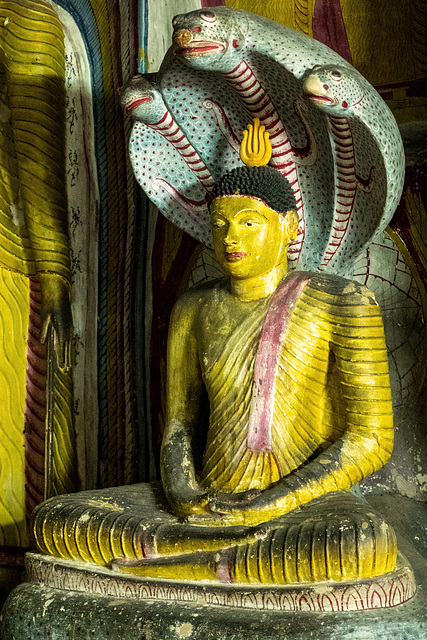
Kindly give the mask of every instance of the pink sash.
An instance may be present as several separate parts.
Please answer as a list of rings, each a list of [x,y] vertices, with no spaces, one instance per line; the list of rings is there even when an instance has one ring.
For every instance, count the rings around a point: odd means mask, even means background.
[[[313,274],[309,272],[294,272],[287,276],[281,285],[275,291],[263,325],[256,357],[254,371],[254,384],[249,418],[248,447],[249,451],[262,452],[271,451],[271,429],[273,414],[279,358],[292,311],[305,286]]]

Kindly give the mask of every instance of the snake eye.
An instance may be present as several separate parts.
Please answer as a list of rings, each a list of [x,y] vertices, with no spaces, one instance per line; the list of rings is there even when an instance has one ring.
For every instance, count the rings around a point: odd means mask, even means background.
[[[214,23],[216,20],[216,15],[212,12],[208,11],[204,11],[200,13],[200,15],[201,19],[208,23]]]
[[[342,78],[342,74],[337,70],[333,70],[331,73],[332,78],[337,81],[341,80]]]

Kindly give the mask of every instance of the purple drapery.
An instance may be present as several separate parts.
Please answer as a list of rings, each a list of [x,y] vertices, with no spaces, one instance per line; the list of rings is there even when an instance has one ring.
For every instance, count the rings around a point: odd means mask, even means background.
[[[341,9],[340,0],[316,0],[314,10],[314,14],[312,24],[313,37],[327,45],[349,62],[352,62],[349,44]]]

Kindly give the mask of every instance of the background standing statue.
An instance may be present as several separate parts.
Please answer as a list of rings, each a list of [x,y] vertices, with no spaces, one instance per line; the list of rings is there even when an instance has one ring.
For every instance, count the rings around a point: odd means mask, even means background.
[[[11,547],[28,546],[26,521],[35,505],[49,495],[73,488],[73,460],[65,457],[55,462],[56,468],[48,472],[45,467],[45,427],[55,422],[55,434],[49,448],[51,456],[73,436],[69,400],[72,395],[71,365],[72,321],[70,305],[70,289],[71,279],[65,187],[65,66],[64,39],[60,21],[49,3],[42,1],[35,7],[33,2],[0,0],[0,291],[1,343],[0,368],[0,428],[2,444],[0,455],[0,545]],[[50,334],[55,355],[47,344]]]

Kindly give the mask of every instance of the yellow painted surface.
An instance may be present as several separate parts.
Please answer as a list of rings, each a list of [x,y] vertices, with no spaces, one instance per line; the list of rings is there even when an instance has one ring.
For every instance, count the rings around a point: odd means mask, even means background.
[[[265,127],[263,124],[260,128],[260,120],[255,117],[253,126],[250,123],[243,133],[243,138],[240,149],[240,157],[243,163],[249,166],[263,166],[268,164],[272,154],[272,148],[269,139],[269,133],[265,131]]]
[[[28,332],[29,286],[28,277],[0,268],[0,443],[0,546],[25,546],[27,542],[24,495],[24,422],[26,371],[26,348]]]
[[[66,103],[64,34],[61,23],[52,5],[45,0],[0,0],[0,122],[0,291],[1,344],[0,363],[0,424],[1,436],[0,463],[0,546],[24,546],[28,544],[24,506],[24,423],[29,305],[29,275],[38,275],[41,292],[41,339],[45,338],[51,319],[55,329],[55,354],[60,368],[70,367],[71,360],[72,324],[69,295],[71,276],[67,218],[65,152]],[[71,373],[63,374],[64,385],[58,382],[61,371],[53,379],[50,390],[50,422],[55,424],[55,434],[47,457],[51,462],[52,471],[46,474],[56,479],[51,483],[59,490],[76,486],[67,481],[66,472],[75,472],[75,459],[70,460],[70,449],[75,445],[71,412],[73,407]],[[30,502],[42,499],[43,464],[44,452],[42,443],[29,462],[40,483],[35,483],[27,497]],[[39,372],[35,361],[32,380],[40,391],[40,398],[33,398],[33,416],[43,402],[44,372],[40,372],[40,385],[37,379]],[[41,425],[44,425],[44,406],[40,407]]]
[[[314,0],[226,0],[226,6],[247,11],[262,16],[306,34],[312,37],[312,29],[311,24],[314,8]]]
[[[149,72],[150,68],[150,63],[149,58],[147,53],[143,48],[139,48],[139,56],[144,65],[144,67],[146,70],[146,72]]]
[[[369,0],[342,0],[341,4],[343,16],[351,51],[353,64],[373,85],[381,85],[409,80],[420,76],[416,63],[416,48],[413,37],[414,6],[417,0],[413,2],[397,0],[387,0],[387,2],[373,2]]]
[[[65,120],[57,115],[65,113],[65,64],[64,37],[58,17],[51,6],[43,0],[36,3],[29,0],[1,0],[0,5],[0,108],[3,114],[0,135],[0,168],[6,179],[0,186],[0,264],[30,276],[40,271],[59,273],[65,279],[70,280],[68,235],[66,223],[65,178]]]
[[[241,299],[250,300],[264,298],[275,290],[287,268],[287,249],[291,239],[292,218],[279,215],[260,200],[244,196],[235,195],[216,198],[211,205],[213,246],[220,265],[231,278],[231,291]],[[297,233],[295,227],[292,232]]]

